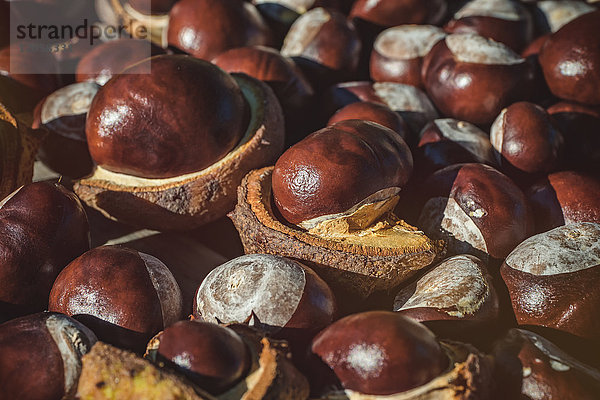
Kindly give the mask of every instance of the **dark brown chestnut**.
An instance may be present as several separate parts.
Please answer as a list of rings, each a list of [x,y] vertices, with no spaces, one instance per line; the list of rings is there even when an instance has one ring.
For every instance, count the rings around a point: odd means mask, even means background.
[[[119,246],[103,246],[89,251],[73,261],[63,270],[54,283],[49,298],[49,310],[63,313],[74,317],[94,331],[100,340],[141,352],[149,338],[180,319],[182,312],[182,299],[179,287],[172,274],[162,262],[153,256]]]
[[[275,164],[272,181],[274,199],[278,210],[287,221],[294,224],[304,223],[307,227],[327,216],[350,212],[367,203],[385,200],[396,194],[407,182],[412,172],[412,156],[408,147],[401,137],[391,130],[380,125],[358,120],[350,120],[337,123],[312,134],[286,151]]]
[[[393,130],[401,136],[405,141],[408,140],[409,132],[408,126],[402,117],[387,106],[383,104],[371,102],[359,102],[352,103],[338,110],[328,121],[326,125],[332,125],[341,121],[355,119],[374,122]]]
[[[539,55],[539,60],[547,83],[553,94],[560,98],[590,105],[600,105],[600,37],[597,33],[600,22],[600,10],[582,15],[565,25],[551,36],[545,43]]]
[[[87,216],[78,198],[61,185],[39,182],[23,186],[2,201],[0,209],[0,315],[4,317],[14,315],[20,315],[45,309],[52,284],[63,268],[90,248],[90,237]]]
[[[531,67],[525,60],[505,45],[475,34],[450,34],[435,45],[423,61],[423,82],[429,96],[441,112],[446,116],[482,125],[491,124],[503,108],[514,102],[524,99],[530,93]]]
[[[559,30],[560,28],[581,15],[595,11],[595,7],[582,1],[548,0],[535,2],[534,16],[538,32],[542,34],[553,33]]]
[[[250,353],[242,338],[232,329],[212,323],[193,321],[179,321],[164,330],[160,337],[158,356],[174,364],[175,368],[201,387],[213,394],[219,394],[235,385],[242,377],[246,376],[251,364]]]
[[[437,24],[444,18],[447,8],[447,4],[446,0],[430,0],[425,2],[417,0],[357,0],[353,4],[350,14],[350,18],[360,19],[379,27],[384,28],[407,24]]]
[[[449,359],[433,334],[424,326],[397,313],[380,311],[372,311],[349,316],[337,321],[324,330],[313,340],[312,350],[335,374],[344,388],[367,395],[388,395],[403,392],[422,385],[439,376],[448,367]]]
[[[370,77],[377,82],[394,82],[406,84],[422,88],[421,71],[423,58],[439,40],[444,38],[446,34],[441,28],[430,25],[401,25],[383,31],[375,40],[370,60]]]
[[[501,259],[507,256],[513,249],[533,232],[533,219],[525,195],[510,179],[490,166],[472,163],[474,164],[458,164],[437,171],[421,184],[417,190],[418,203],[423,205],[417,224],[429,237],[447,240],[449,255],[466,253],[475,255],[484,260],[489,257]]]
[[[63,314],[43,312],[30,315],[9,321],[0,326],[0,382],[2,382],[2,398],[30,400],[37,399],[60,399],[72,396],[77,386],[82,366],[81,357],[88,352],[97,340],[93,332],[77,321]]]
[[[168,178],[199,171],[211,165],[232,150],[238,143],[246,130],[248,122],[248,106],[236,81],[229,75],[211,63],[186,56],[174,55],[164,55],[151,58],[134,65],[105,84],[95,96],[91,105],[86,124],[86,133],[91,156],[98,165],[110,171],[147,178]]]
[[[526,193],[532,208],[535,219],[536,232],[544,232],[562,225],[566,225],[579,222],[587,222],[600,223],[600,180],[591,176],[573,171],[563,171],[550,174],[544,179],[532,185]]]
[[[269,45],[271,41],[271,33],[265,22],[255,7],[249,2],[241,0],[221,0],[217,2],[209,0],[181,0],[174,5],[169,14],[168,37],[168,43],[173,46],[198,58],[210,60],[227,50],[238,47],[260,45]]]

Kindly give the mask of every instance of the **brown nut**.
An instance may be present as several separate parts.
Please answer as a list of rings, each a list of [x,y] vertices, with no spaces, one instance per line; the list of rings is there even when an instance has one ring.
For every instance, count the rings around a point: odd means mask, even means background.
[[[453,33],[474,33],[504,44],[519,53],[533,38],[533,23],[530,13],[520,2],[509,0],[474,0],[468,2],[454,14],[453,18],[446,26],[447,31]]]
[[[169,14],[168,41],[170,45],[201,59],[210,60],[227,50],[238,47],[260,45],[269,45],[271,41],[271,34],[261,15],[251,3],[240,0],[221,0],[217,2],[209,0],[181,0],[174,5]]]
[[[143,68],[152,66],[152,74],[124,74],[114,78],[101,89],[92,104],[86,129],[91,155],[99,165],[91,175],[75,184],[75,190],[86,203],[115,219],[131,224],[161,230],[180,230],[193,228],[224,216],[235,205],[235,189],[247,171],[272,163],[282,150],[284,135],[283,115],[276,97],[267,85],[244,75],[231,76],[208,62],[184,56],[157,56],[131,68]],[[104,118],[109,113],[113,118]],[[102,136],[109,131],[109,137]]]
[[[485,125],[492,123],[503,108],[514,102],[525,98],[529,93],[530,79],[530,66],[525,60],[501,43],[473,34],[450,34],[436,44],[423,61],[423,82],[429,96],[441,112],[447,116],[477,124]]]
[[[142,350],[149,338],[161,330],[180,319],[182,312],[182,299],[179,287],[172,274],[162,262],[153,256],[119,246],[103,246],[89,251],[73,261],[63,270],[54,283],[49,298],[49,310],[63,313],[74,317],[92,329],[101,340],[138,351]]]
[[[447,0],[432,0],[425,2],[417,0],[380,0],[375,2],[367,0],[357,0],[353,4],[350,14],[350,18],[363,20],[378,27],[384,28],[407,24],[437,24],[444,18],[447,7]]]
[[[551,0],[553,1],[544,0],[535,2],[534,16],[539,33],[553,33],[559,30],[560,28],[581,15],[595,11],[595,7],[580,1]]]
[[[176,0],[129,0],[128,3],[133,9],[143,14],[148,15],[156,15],[167,14],[171,9],[176,2]]]
[[[394,82],[406,84],[423,88],[421,77],[421,70],[423,58],[439,40],[444,38],[446,34],[441,28],[430,25],[401,25],[383,31],[375,40],[370,60],[370,77],[377,82]]]
[[[100,86],[93,82],[85,82],[68,85],[58,90],[41,101],[35,109],[32,128],[36,129],[41,128],[48,132],[38,151],[38,157],[44,164],[60,174],[70,177],[77,178],[87,175],[92,171],[93,162],[89,153],[85,132],[86,119],[92,100],[98,91]]]
[[[600,321],[593,316],[600,303],[600,293],[595,289],[600,283],[600,224],[581,222],[556,228],[529,238],[516,247],[505,260],[500,271],[508,289],[516,318],[519,325],[541,326],[568,333],[580,338],[595,340],[600,340]]]
[[[0,358],[0,379],[2,383],[2,396],[6,398],[21,399],[59,399],[73,395],[76,388],[81,370],[81,359],[91,348],[97,339],[89,329],[77,321],[63,314],[43,312],[12,320],[0,325],[0,350],[2,354]]]
[[[240,336],[234,331],[229,328],[206,322],[188,321],[179,321],[165,329],[160,336],[158,351],[158,357],[172,363],[176,369],[202,388],[213,394],[219,394],[229,389],[242,379],[248,372],[251,363],[249,350]]]
[[[506,257],[513,249],[533,232],[533,219],[526,198],[519,188],[507,177],[493,168],[483,164],[458,164],[437,171],[421,184],[418,190],[418,204],[423,204],[418,223],[425,233],[433,238],[447,240],[449,255],[468,253],[487,261],[488,257],[499,259]]]
[[[536,232],[544,232],[562,225],[567,225],[579,222],[587,222],[600,223],[600,180],[584,174],[573,171],[563,171],[550,174],[544,179],[530,187],[526,193],[532,208],[535,219]]]
[[[539,60],[547,83],[553,94],[560,98],[590,105],[600,105],[600,35],[597,35],[597,28],[600,23],[600,10],[582,15],[565,25],[548,39],[544,45],[539,55]]]
[[[45,309],[52,284],[63,268],[90,248],[90,237],[87,216],[77,197],[62,186],[44,182],[39,182],[23,186],[1,202],[0,213],[0,313],[4,315],[21,315]]]
[[[409,135],[408,126],[402,117],[387,106],[383,104],[371,102],[356,102],[341,108],[331,117],[327,123],[328,126],[342,121],[355,119],[378,123],[396,132],[406,141]]]
[[[563,399],[571,399],[592,400],[596,398],[600,390],[600,372],[580,362],[540,335],[521,329],[511,329],[501,341],[497,343],[494,349],[498,393],[498,398]]]

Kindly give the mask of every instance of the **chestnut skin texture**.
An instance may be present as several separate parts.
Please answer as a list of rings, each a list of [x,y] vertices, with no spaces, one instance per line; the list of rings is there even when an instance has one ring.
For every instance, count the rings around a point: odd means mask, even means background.
[[[0,209],[0,314],[24,314],[45,309],[52,284],[62,269],[69,263],[90,248],[89,226],[86,214],[78,198],[60,185],[42,182],[22,186]]]
[[[559,226],[580,222],[589,222],[600,223],[600,180],[588,175],[572,171],[562,171],[550,174],[543,180],[531,186],[527,192],[528,198],[533,210],[537,232],[543,232]]]
[[[226,155],[240,140],[247,126],[247,105],[240,88],[231,76],[209,62],[178,55],[164,55],[145,60],[129,68],[126,74],[117,75],[102,87],[92,102],[86,124],[86,133],[91,156],[97,164],[111,171],[147,178],[168,178],[199,171],[211,165]]]
[[[246,374],[250,366],[250,353],[242,338],[235,332],[229,328],[208,322],[186,321],[179,321],[164,330],[159,339],[158,355],[163,358],[175,364],[180,371],[201,387],[213,394],[218,394],[230,388]]]
[[[355,119],[374,122],[386,127],[396,132],[406,141],[409,134],[409,129],[403,118],[398,114],[385,105],[379,103],[369,102],[352,103],[340,109],[331,117],[327,123],[328,126],[341,121]]]
[[[437,24],[444,16],[447,6],[446,0],[380,0],[375,2],[367,0],[357,0],[353,4],[350,14],[350,18],[358,18],[381,27],[391,27],[406,24]]]
[[[547,83],[553,94],[562,99],[569,100],[591,105],[600,105],[600,35],[598,35],[598,26],[600,26],[600,10],[580,16],[568,23],[552,35],[544,44],[539,54],[539,60]]]
[[[349,316],[337,321],[321,332],[312,342],[312,352],[319,356],[333,371],[345,389],[349,389],[363,394],[386,395],[398,393],[420,386],[439,376],[447,367],[449,363],[447,357],[432,333],[423,325],[396,313],[384,311],[371,311]]]
[[[391,130],[380,125],[360,120],[349,120],[340,122],[313,133],[286,151],[276,163],[272,178],[273,193],[276,206],[285,220],[294,224],[317,217],[346,211],[377,191],[393,187],[403,187],[411,176],[413,160],[409,148],[401,137]]]
[[[269,45],[271,41],[271,32],[255,6],[248,2],[240,0],[181,0],[174,5],[169,14],[168,41],[170,45],[201,59],[210,60],[227,50],[238,47],[260,45]]]
[[[118,74],[126,68],[149,57],[162,54],[165,54],[165,50],[145,40],[127,38],[105,42],[95,47],[81,58],[77,66],[76,73],[76,82],[94,81],[100,85],[104,85],[112,76]]]

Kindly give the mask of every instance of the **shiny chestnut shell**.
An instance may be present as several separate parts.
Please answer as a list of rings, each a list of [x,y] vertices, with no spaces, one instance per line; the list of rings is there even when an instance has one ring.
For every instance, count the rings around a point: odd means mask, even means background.
[[[272,179],[274,202],[282,216],[289,222],[294,224],[317,217],[346,211],[380,190],[393,187],[398,188],[405,185],[411,174],[413,161],[409,148],[399,135],[389,129],[377,124],[359,120],[343,121],[315,132],[286,151],[275,164]]]
[[[381,311],[372,311],[352,315],[337,321],[324,330],[313,340],[312,350],[335,374],[345,388],[364,394],[385,395],[399,393],[422,385],[439,376],[447,367],[449,363],[446,355],[432,333],[423,325],[396,313]]]
[[[341,121],[356,119],[377,123],[390,129],[396,132],[406,141],[409,135],[409,130],[408,126],[404,120],[399,114],[392,110],[387,106],[383,104],[365,101],[363,102],[352,103],[339,109],[328,121],[326,125],[332,125]]]
[[[224,156],[238,143],[247,127],[247,105],[236,81],[222,70],[208,62],[185,56],[164,55],[145,60],[129,68],[126,72],[115,77],[105,84],[95,97],[90,108],[86,125],[86,134],[91,155],[98,165],[110,171],[148,178],[168,178],[199,171],[213,164]]]
[[[435,24],[439,23],[445,14],[447,6],[446,0],[430,0],[426,1],[414,0],[382,0],[375,2],[367,0],[357,0],[353,4],[350,14],[350,18],[358,18],[380,27],[389,27],[406,24]]]

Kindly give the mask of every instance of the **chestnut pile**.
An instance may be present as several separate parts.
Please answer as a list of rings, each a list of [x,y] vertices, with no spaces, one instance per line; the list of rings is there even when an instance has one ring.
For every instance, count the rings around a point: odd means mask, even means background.
[[[57,0],[0,0],[0,399],[409,400],[600,399],[600,155],[600,2],[588,0],[94,0],[75,5]],[[195,253],[164,257],[152,248],[142,251],[126,244],[92,245],[91,236],[103,230],[108,218],[120,227],[184,234],[205,246],[208,237],[228,252],[210,272]],[[45,43],[62,51],[23,52],[10,27],[38,15],[75,25],[85,21],[100,31],[123,25],[120,37],[101,36],[95,43],[73,38]],[[201,273],[181,274],[177,261],[189,257]],[[61,176],[58,182],[41,178],[34,168],[42,165]],[[44,66],[38,73],[22,72],[30,66]],[[213,229],[220,224],[230,227],[225,233]]]

